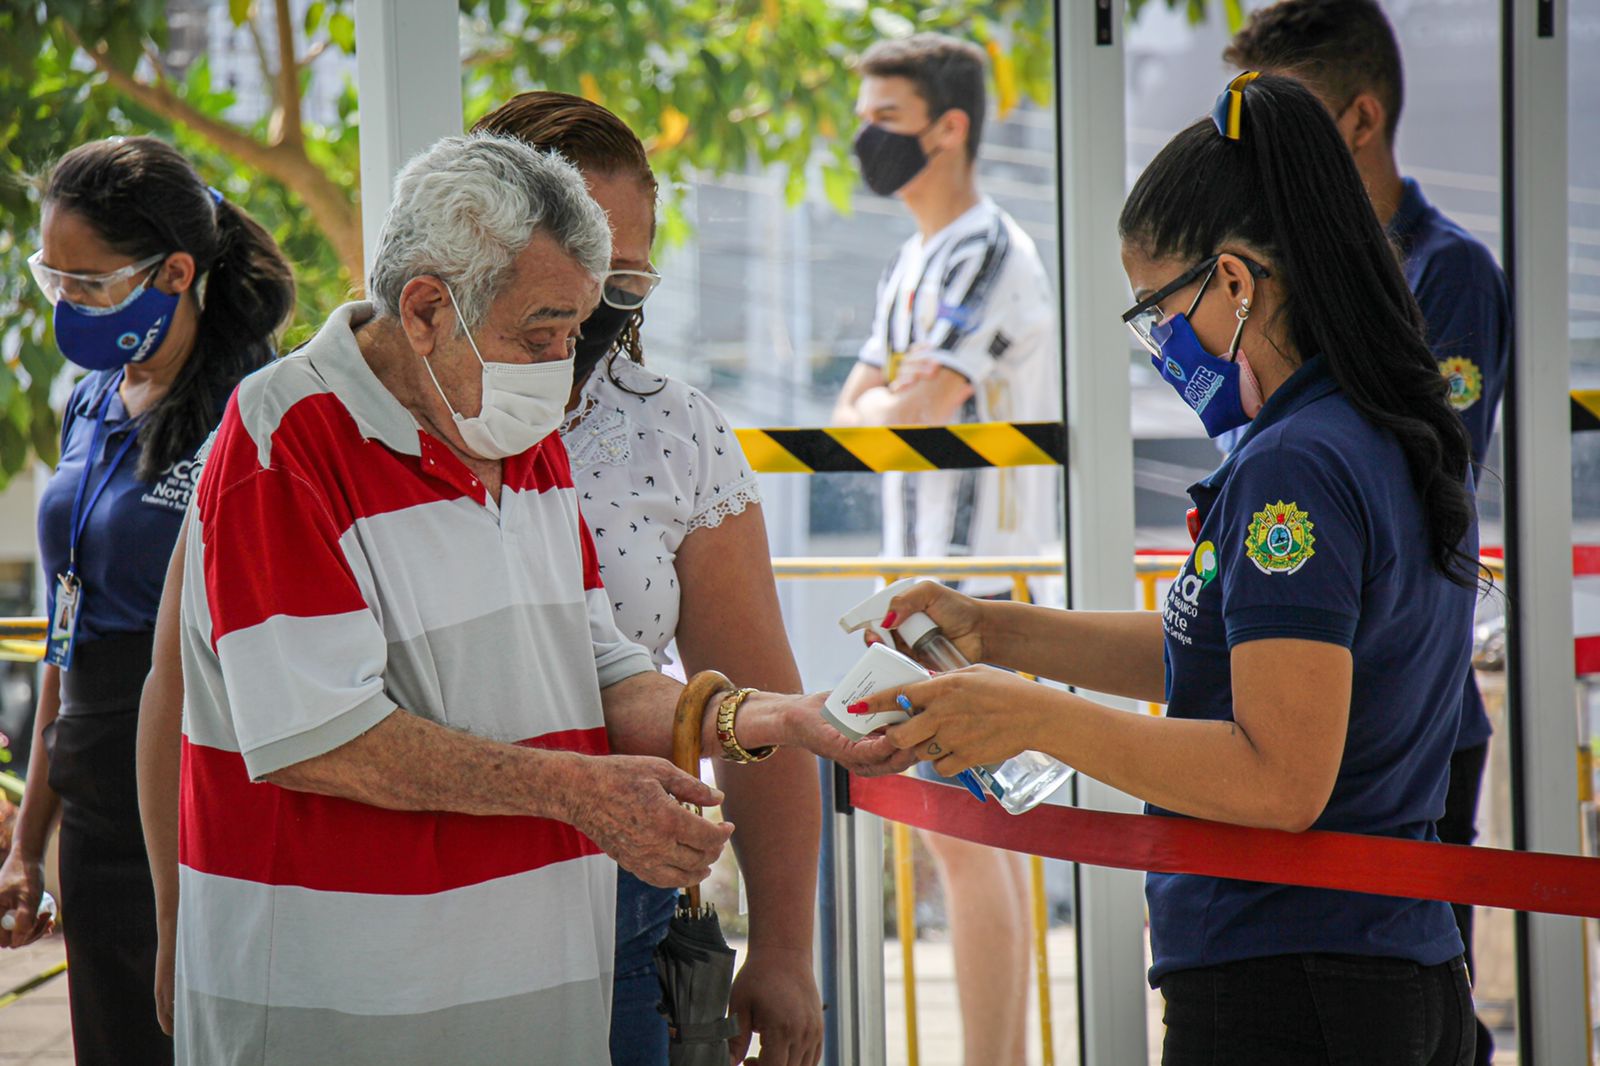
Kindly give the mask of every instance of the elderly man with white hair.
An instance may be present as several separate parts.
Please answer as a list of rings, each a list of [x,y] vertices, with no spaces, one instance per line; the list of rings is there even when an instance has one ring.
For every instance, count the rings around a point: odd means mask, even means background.
[[[717,803],[719,793],[665,762],[678,686],[616,630],[559,435],[578,326],[594,309],[610,254],[609,225],[572,166],[508,138],[477,135],[441,140],[402,171],[369,275],[370,302],[343,305],[304,348],[245,381],[227,410],[199,490],[185,558],[182,629],[185,687],[176,1030],[179,1060],[196,1064],[606,1062],[616,861],[657,885],[701,880],[731,832],[680,805]],[[734,751],[790,741],[859,763],[898,759],[885,740],[849,748],[818,719],[816,700],[753,694],[739,704]],[[707,715],[708,752],[727,745]]]

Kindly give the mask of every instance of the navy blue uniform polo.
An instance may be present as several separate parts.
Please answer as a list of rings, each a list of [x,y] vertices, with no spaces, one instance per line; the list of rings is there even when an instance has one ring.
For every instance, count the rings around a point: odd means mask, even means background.
[[[1366,420],[1345,397],[1320,357],[1310,360],[1272,395],[1220,469],[1190,489],[1200,519],[1196,547],[1168,594],[1164,617],[1168,717],[1227,721],[1233,718],[1230,651],[1241,643],[1290,637],[1337,644],[1351,651],[1354,669],[1347,736],[1336,784],[1314,828],[1435,841],[1434,821],[1442,815],[1461,711],[1461,679],[1469,666],[1475,594],[1440,575],[1431,561],[1424,510],[1398,441]],[[1153,956],[1152,985],[1168,972],[1270,955],[1311,952],[1397,957],[1432,966],[1462,954],[1463,946],[1448,904],[1188,875],[1150,874],[1147,883]],[[1464,550],[1476,551],[1475,527]]]
[[[109,636],[153,631],[167,567],[202,464],[191,454],[158,474],[151,482],[137,479],[140,444],[127,452],[89,516],[78,548],[77,571],[83,587],[77,634],[78,646]],[[131,419],[116,392],[121,370],[89,373],[75,388],[64,415],[60,461],[42,493],[37,522],[38,542],[53,614],[56,577],[67,569],[71,515],[78,484],[88,469],[92,492],[130,433],[137,432],[140,419]],[[109,390],[105,431],[98,454],[90,455],[100,398]]]
[[[1427,341],[1451,387],[1450,402],[1461,415],[1471,435],[1473,462],[1483,464],[1509,369],[1511,333],[1509,296],[1505,276],[1487,248],[1427,201],[1416,181],[1404,179],[1401,202],[1389,225],[1389,233],[1403,252],[1405,277],[1421,309],[1427,327]],[[1465,684],[1463,721],[1457,751],[1487,743],[1492,731],[1476,682],[1469,670]]]

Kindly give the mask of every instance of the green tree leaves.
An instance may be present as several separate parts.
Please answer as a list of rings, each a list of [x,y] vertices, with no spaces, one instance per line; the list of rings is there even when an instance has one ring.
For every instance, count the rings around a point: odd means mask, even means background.
[[[258,42],[263,92],[272,94],[273,111],[241,126],[236,92],[215,80],[204,54],[181,72],[166,69],[161,57],[169,36],[163,0],[29,0],[0,7],[0,485],[36,455],[53,462],[58,425],[47,401],[63,366],[51,337],[49,311],[29,279],[24,260],[37,245],[38,189],[32,179],[72,146],[107,135],[149,133],[174,141],[210,182],[268,227],[296,268],[300,304],[283,346],[301,341],[360,284],[358,102],[352,85],[342,86],[334,119],[325,126],[305,116],[302,98],[311,79],[337,77],[321,57],[357,48],[353,0],[314,0],[297,22],[280,28],[274,3],[228,0],[229,18]],[[639,132],[667,192],[657,239],[680,242],[688,232],[676,192],[696,174],[780,167],[791,203],[817,185],[830,204],[844,212],[858,177],[849,155],[856,87],[854,58],[883,36],[931,29],[969,37],[988,48],[996,76],[996,100],[1048,102],[1054,88],[1051,4],[1044,0],[952,0],[934,6],[918,0],[631,0],[460,0],[467,123],[524,89],[551,88],[577,93],[606,104]],[[284,53],[295,56],[295,78],[278,77]]]

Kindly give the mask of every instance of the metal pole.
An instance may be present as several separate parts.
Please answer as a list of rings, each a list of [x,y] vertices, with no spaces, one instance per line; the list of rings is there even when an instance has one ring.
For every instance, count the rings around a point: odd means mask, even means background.
[[[907,1066],[920,1066],[920,1048],[917,1022],[916,983],[914,952],[916,939],[914,867],[911,829],[903,824],[893,823],[892,835],[897,924],[897,931],[900,944],[904,995],[903,1002],[906,1028]]]
[[[833,1031],[840,1061],[848,1066],[883,1066],[886,1060],[885,1031],[882,876],[883,860],[883,824],[880,818],[848,807],[848,775],[835,765],[831,783],[833,849],[836,875],[833,885],[837,931],[835,972],[838,990]]]
[[[835,765],[829,761],[818,759],[818,769],[822,803],[822,824],[819,845],[816,933],[820,957],[820,991],[824,1009],[824,1066],[842,1066],[846,1063],[841,1042],[840,1019],[844,1011],[838,972],[841,940],[838,921],[837,890],[839,874],[836,861],[837,822],[845,816],[836,812],[834,790]]]
[[[1034,936],[1034,951],[1035,973],[1038,997],[1039,1021],[1043,1066],[1055,1066],[1050,967],[1048,952],[1049,913],[1043,859],[1037,855],[1030,855],[1026,857],[1029,875],[1030,918]],[[1031,592],[1025,575],[1014,575],[1012,597],[1014,602],[1032,603]],[[1030,680],[1037,680],[1033,675],[1022,674]]]
[[[1568,320],[1567,6],[1565,0],[1502,0],[1504,263],[1511,283],[1515,322],[1513,366],[1506,397],[1506,462],[1511,490],[1507,518],[1507,578],[1510,610],[1508,681],[1514,847],[1575,855],[1579,849],[1577,794],[1572,762],[1576,735],[1573,663],[1571,442],[1568,415],[1571,378]],[[1582,921],[1566,916],[1518,914],[1518,1060],[1526,1066],[1557,1066],[1590,1061],[1586,1027]]]
[[[364,250],[369,261],[390,201],[393,178],[407,160],[442,137],[461,133],[463,108],[459,54],[459,8],[455,0],[356,0],[357,84],[360,113],[360,149]]]
[[[1059,0],[1055,6],[1057,93],[1060,139],[1057,147],[1066,360],[1066,420],[1068,424],[1069,605],[1078,609],[1133,609],[1135,582],[1130,557],[1134,541],[1131,403],[1127,360],[1128,341],[1113,310],[1128,301],[1114,219],[1126,193],[1123,36],[1124,0]],[[1144,909],[1141,874],[1079,865],[1075,869],[1081,1064],[1085,1066],[1114,1066],[1147,1060],[1144,961]],[[1075,800],[1080,806],[1119,811],[1139,810],[1131,797],[1080,775],[1075,778]]]

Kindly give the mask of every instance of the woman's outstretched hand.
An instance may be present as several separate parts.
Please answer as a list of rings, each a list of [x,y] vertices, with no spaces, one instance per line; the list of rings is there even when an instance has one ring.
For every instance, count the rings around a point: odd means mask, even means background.
[[[876,694],[855,706],[869,714],[897,710],[897,697],[903,693],[912,703],[912,719],[886,729],[886,737],[897,748],[933,765],[938,772],[949,777],[963,769],[1001,762],[1027,749],[1040,747],[1044,714],[1038,700],[1043,691],[1037,684],[1015,674],[981,665],[941,674],[930,680]]]

